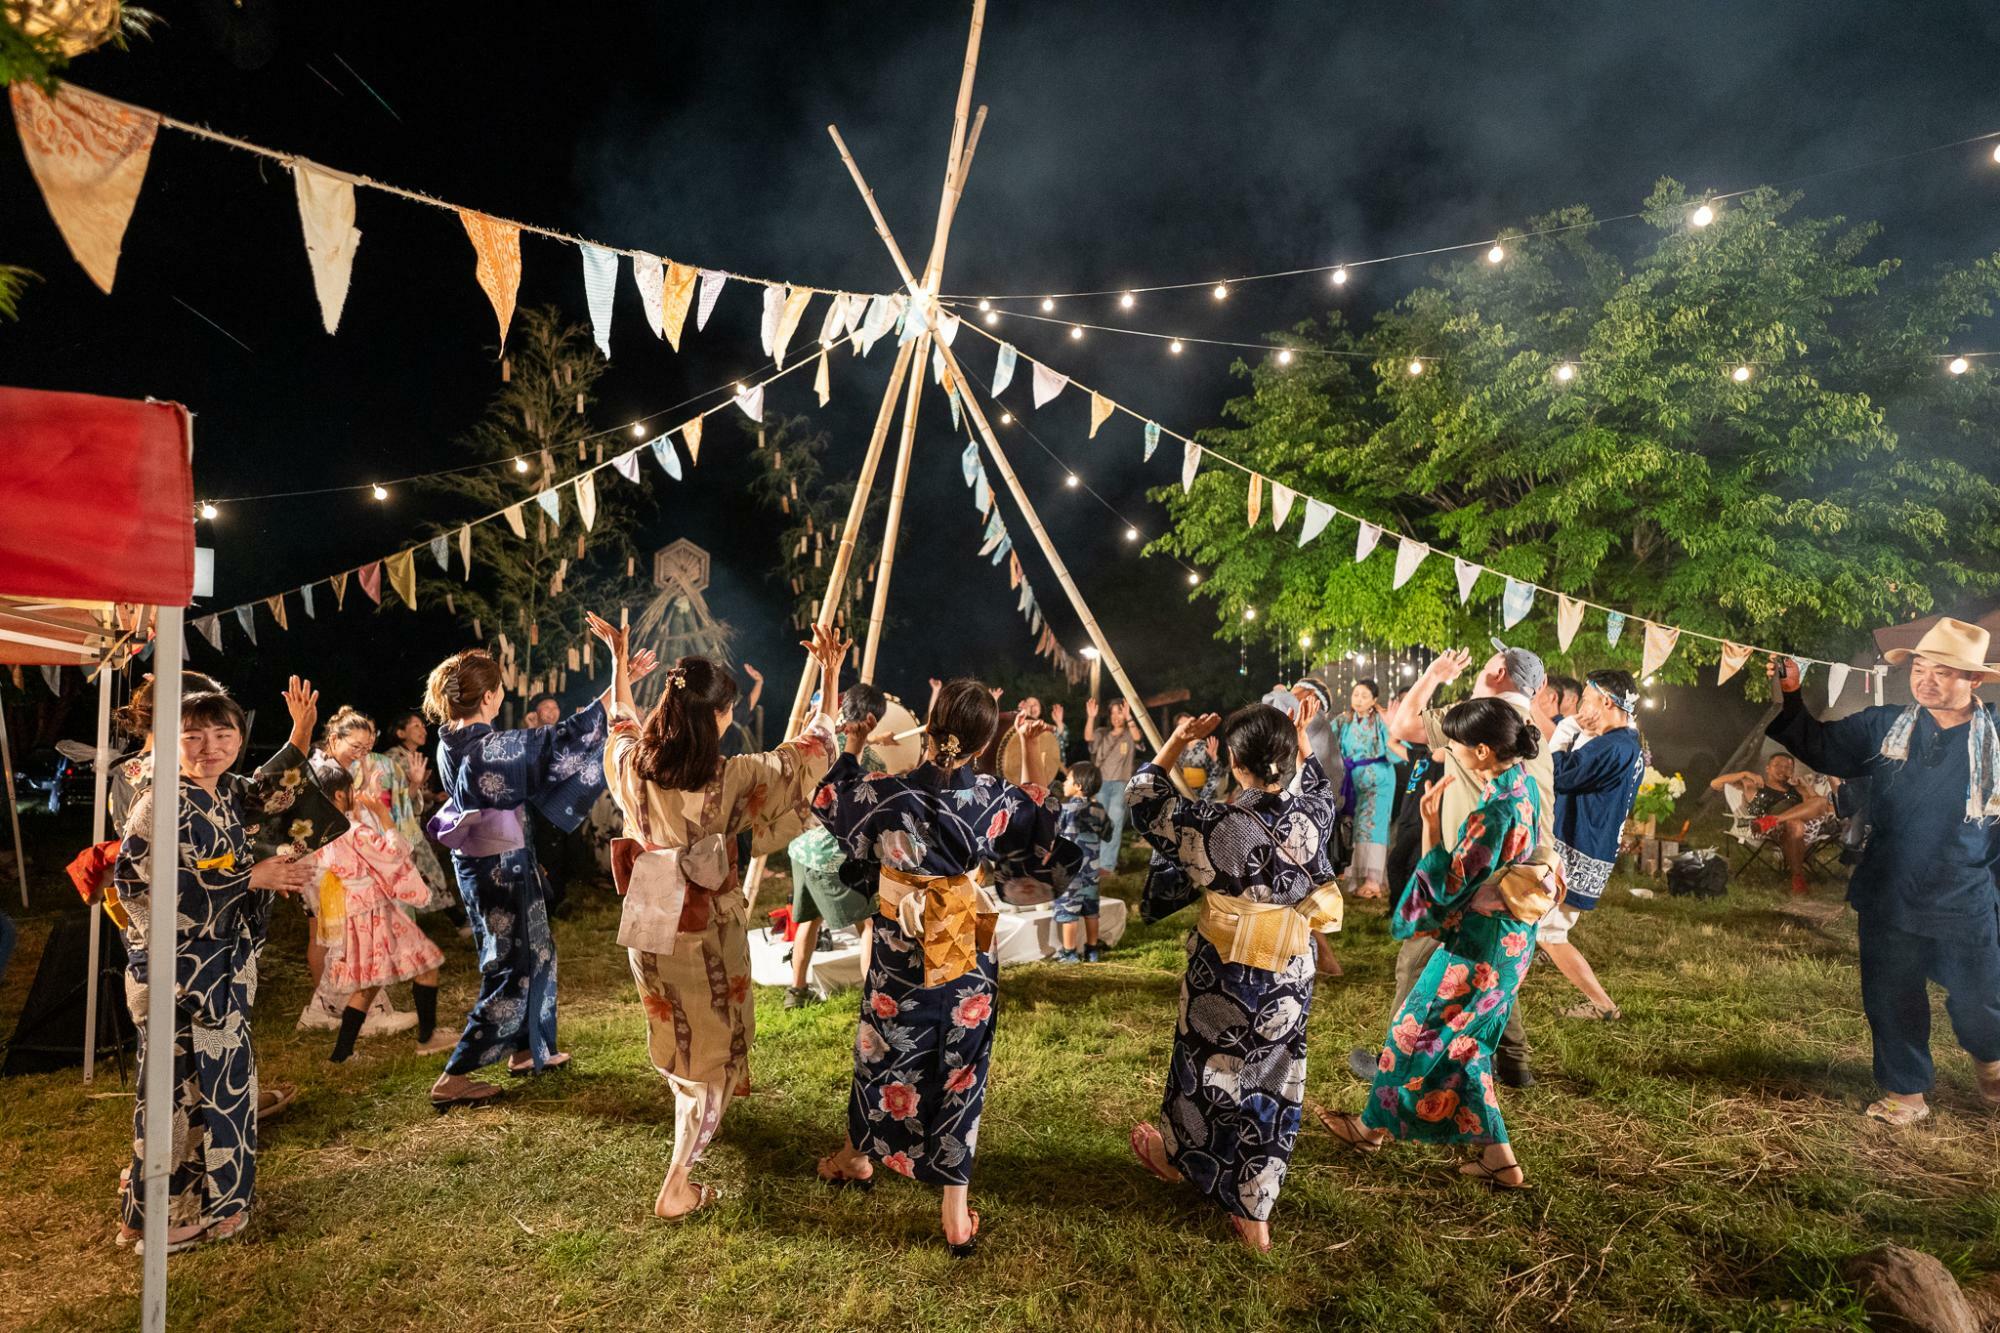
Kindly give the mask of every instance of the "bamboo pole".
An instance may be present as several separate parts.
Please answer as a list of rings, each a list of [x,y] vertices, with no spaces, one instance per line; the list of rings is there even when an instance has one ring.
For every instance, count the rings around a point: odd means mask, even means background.
[[[917,373],[910,376],[904,407],[901,433],[890,493],[889,505],[859,674],[861,682],[873,683],[881,634],[884,622],[912,456],[915,430],[924,379],[924,366],[933,336],[924,333],[915,341]]]

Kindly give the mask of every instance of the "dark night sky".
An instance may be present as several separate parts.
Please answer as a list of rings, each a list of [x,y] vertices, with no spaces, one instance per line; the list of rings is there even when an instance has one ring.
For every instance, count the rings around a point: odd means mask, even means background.
[[[1661,174],[1718,191],[1800,177],[2000,128],[2000,12],[1972,3],[1661,4],[996,3],[989,14],[975,100],[992,108],[950,249],[947,290],[1023,292],[1209,279],[1475,240],[1559,204],[1628,212]],[[928,247],[969,5],[956,3],[491,6],[295,6],[206,0],[155,6],[167,21],[152,39],[78,63],[77,83],[475,208],[711,266],[870,291],[895,277],[823,128],[840,124],[914,264]],[[0,149],[0,258],[39,270],[21,324],[0,327],[0,379],[34,387],[179,399],[197,411],[196,491],[209,497],[357,483],[458,462],[449,444],[495,388],[492,317],[453,216],[362,190],[356,274],[339,335],[321,332],[289,177],[276,165],[163,131],[128,236],[115,295],[99,295],[64,251],[10,134]],[[1026,668],[1031,644],[1001,572],[972,559],[978,536],[941,396],[926,401],[885,683],[919,696],[924,674]],[[1208,643],[1215,619],[1168,560],[1137,558],[1106,511],[1060,485],[1061,469],[1016,432],[1013,460],[1142,689],[1188,654],[1235,656]],[[231,505],[203,539],[219,547],[218,605],[268,594],[413,542],[432,510],[405,487],[386,507],[355,493]],[[765,519],[745,500],[744,444],[714,426],[699,470],[681,487],[650,479],[653,546],[685,534],[716,552],[712,602],[785,695],[792,668]],[[1886,251],[1929,262],[1990,252],[2000,173],[1973,147],[1806,182],[1808,209],[1882,219]],[[236,657],[220,673],[246,691],[303,666],[336,696],[382,712],[415,700],[422,669],[457,641],[442,616],[363,615],[351,599],[345,616],[280,635],[267,622],[259,658]],[[610,371],[601,385],[600,426],[656,410],[756,368],[758,292],[732,283],[706,333],[689,333],[680,357],[650,336],[622,264]],[[1011,338],[1179,430],[1212,425],[1233,386],[1220,348],[1169,359],[1158,343],[1021,323]],[[1129,420],[1086,445],[1083,399],[1073,391],[1033,423],[1044,440],[1150,534],[1163,520],[1141,492],[1177,475],[1175,449],[1143,468]],[[1192,335],[1249,340],[1325,309],[1322,277],[1258,284],[1220,305],[1201,291],[1147,297],[1133,322]],[[867,361],[836,360],[831,427],[841,467],[854,467],[893,353],[885,343]],[[586,315],[575,250],[528,237],[521,300]],[[1424,263],[1371,268],[1343,299],[1362,315],[1424,279]],[[1072,649],[1085,640],[1045,564],[1029,553],[1028,576]],[[772,410],[810,411],[809,375],[771,393]],[[1076,318],[1119,323],[1108,299],[1064,304]],[[961,336],[973,370],[990,374],[991,348]],[[248,351],[187,312],[176,297],[228,329]]]

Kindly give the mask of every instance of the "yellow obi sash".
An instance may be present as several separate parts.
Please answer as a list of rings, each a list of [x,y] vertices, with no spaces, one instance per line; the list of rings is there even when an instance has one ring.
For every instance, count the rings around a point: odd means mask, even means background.
[[[1343,915],[1343,900],[1336,882],[1321,884],[1308,897],[1293,905],[1262,904],[1237,896],[1207,893],[1197,923],[1197,931],[1213,945],[1224,961],[1279,973],[1310,949],[1310,934],[1339,931]]]
[[[895,919],[907,935],[922,941],[925,987],[948,984],[975,968],[978,954],[992,949],[999,909],[989,893],[974,875],[936,876],[913,875],[883,865],[878,878],[879,913]]]

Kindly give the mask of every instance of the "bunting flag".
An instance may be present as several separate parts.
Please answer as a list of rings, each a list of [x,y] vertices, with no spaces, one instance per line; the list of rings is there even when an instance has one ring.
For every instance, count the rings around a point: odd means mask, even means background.
[[[1653,675],[1667,660],[1673,651],[1680,632],[1678,628],[1650,622],[1645,622],[1641,674],[1642,680]]]
[[[959,316],[951,314],[942,314],[938,322],[937,337],[947,347],[953,346],[961,321]]]
[[[1297,545],[1302,548],[1316,538],[1330,522],[1335,512],[1333,507],[1311,497],[1306,497],[1306,507],[1302,522],[1301,536]]]
[[[699,452],[703,431],[703,418],[698,416],[691,419],[682,426],[682,434],[690,455],[690,465],[698,465]],[[678,469],[669,469],[678,478]]]
[[[1829,663],[1829,669],[1827,706],[1831,708],[1837,703],[1850,674],[1850,666],[1842,663]]]
[[[819,345],[823,348],[830,347],[840,337],[848,306],[847,298],[843,295],[836,294],[829,303],[818,339]]]
[[[659,257],[641,252],[630,255],[630,266],[635,286],[638,290],[648,325],[657,338],[664,335],[664,295],[662,262]]]
[[[844,335],[851,336],[860,328],[871,299],[866,294],[850,293],[841,298],[841,327]]]
[[[519,228],[484,215],[460,209],[458,214],[476,253],[476,278],[495,310],[503,352],[513,316],[521,275]]]
[[[1161,429],[1158,423],[1147,421],[1144,428],[1144,448],[1142,461],[1149,461],[1160,443]]]
[[[1031,588],[1022,580],[1019,584],[1019,596],[1017,600],[1016,610],[1025,616],[1029,614],[1032,606],[1032,597]],[[1018,557],[1015,553],[1009,555],[1010,563],[1018,573]]]
[[[1016,369],[1018,354],[1016,348],[1012,344],[1002,342],[999,346],[996,357],[993,381],[991,388],[991,395],[997,398],[1010,384]],[[1153,438],[1157,441],[1157,426]]]
[[[1040,362],[1032,362],[1032,396],[1034,405],[1038,410],[1060,394],[1069,382],[1068,377],[1058,374]]]
[[[785,354],[799,324],[814,294],[810,288],[792,288],[786,294],[779,318],[774,339],[773,357],[779,370],[783,369]]]
[[[1392,589],[1399,589],[1407,583],[1430,552],[1428,545],[1403,537],[1399,537],[1392,584]]]
[[[871,351],[874,344],[895,325],[902,307],[902,298],[898,295],[882,294],[876,296],[871,303],[861,326],[854,335],[855,346],[864,357]]]
[[[535,494],[534,499],[552,523],[560,526],[561,514],[560,498],[557,489],[550,488]]]
[[[1558,594],[1557,622],[1559,650],[1567,654],[1579,629],[1587,606],[1582,600]]]
[[[1114,409],[1113,401],[1094,390],[1091,395],[1090,424],[1087,438],[1094,439],[1103,422],[1110,417]]]
[[[53,100],[28,81],[15,81],[9,89],[23,151],[51,215],[75,259],[103,292],[111,293],[125,231],[143,181],[158,127],[155,114],[117,106],[71,84],[62,84]]]
[[[301,585],[298,591],[305,611],[309,619],[316,618],[313,584]]]
[[[969,441],[961,456],[961,472],[964,483],[969,487],[973,485],[979,473],[979,462],[978,445],[976,441]]]
[[[765,285],[760,330],[760,345],[764,356],[768,359],[772,357],[777,332],[785,300],[785,289],[782,284],[770,283]]]
[[[962,423],[962,416],[961,395],[955,383],[950,386],[949,393],[949,403],[951,412],[953,429],[955,431],[960,430]]]
[[[682,480],[682,472],[678,456],[672,445],[670,436],[664,434],[651,440],[651,448],[661,468],[673,480],[678,481]]]
[[[1008,558],[1009,580],[1009,588],[1015,588],[1020,586],[1023,578],[1023,573],[1017,553],[1010,553]]]
[[[1012,549],[1011,535],[1003,535],[999,544],[990,558],[989,563],[997,566],[1004,555],[1008,554]]]
[[[577,478],[574,483],[578,512],[586,531],[593,529],[597,502],[594,472],[587,472]]]
[[[827,347],[823,345],[818,358],[819,363],[815,373],[814,390],[818,405],[824,407],[830,402],[830,383],[829,352]]]
[[[352,182],[324,173],[300,161],[292,166],[303,234],[325,331],[333,335],[339,323],[350,284],[352,268],[361,234],[355,227],[356,205]]]
[[[1257,525],[1261,512],[1262,490],[1262,475],[1252,472],[1248,488],[1247,511],[1247,526],[1253,528]]]
[[[696,315],[696,326],[698,331],[704,330],[727,278],[727,273],[709,270],[699,270],[699,293]]]
[[[734,402],[751,420],[762,422],[764,387],[761,383],[735,395]]]
[[[693,300],[697,279],[702,276],[693,266],[669,262],[663,278],[661,328],[673,349],[679,353],[686,319]]]
[[[254,622],[254,612],[251,605],[246,604],[235,608],[238,621],[253,646],[257,643]]]
[[[982,557],[986,556],[996,549],[1005,535],[1004,527],[998,515],[994,514],[989,520],[978,555]]]
[[[1717,686],[1724,684],[1742,669],[1751,654],[1751,648],[1734,643],[1726,642],[1722,645],[1718,669]]]
[[[640,466],[637,447],[618,456],[613,464],[617,471],[629,481],[635,483],[640,482]]]
[[[1273,507],[1273,525],[1275,530],[1282,530],[1288,518],[1296,497],[1296,491],[1273,480],[1271,484]]]
[[[459,532],[459,544],[463,577],[469,582],[472,565],[472,538],[470,524],[462,526]]]
[[[932,367],[934,382],[941,387],[948,387],[948,380],[943,347],[934,340],[931,346],[932,352]]]
[[[1534,585],[1509,577],[1505,581],[1502,602],[1502,626],[1509,630],[1527,615],[1533,604],[1535,593]]]
[[[1378,545],[1383,530],[1380,525],[1364,521],[1360,523],[1357,539],[1355,559],[1357,563],[1366,559]]]
[[[517,503],[503,510],[503,515],[511,530],[517,538],[525,539],[526,535],[522,504]]]
[[[364,566],[357,570],[358,581],[363,591],[379,606],[381,601],[381,580],[382,572],[380,562],[376,561]]]
[[[448,572],[449,568],[449,540],[447,536],[441,534],[430,539],[429,548],[441,571]]]
[[[336,599],[336,611],[344,609],[344,595],[348,584],[349,576],[347,570],[330,576],[329,582],[335,593]]]
[[[286,612],[284,593],[280,593],[266,600],[266,604],[271,613],[273,618],[282,630],[288,630],[288,622]]]
[[[1453,557],[1454,575],[1462,606],[1468,603],[1470,594],[1479,576],[1481,566],[1457,557]]]
[[[1606,637],[1608,646],[1615,647],[1619,641],[1627,617],[1621,612],[1612,611],[1607,614]]]
[[[221,651],[221,630],[218,616],[212,614],[194,621],[194,628],[208,640],[215,651]]]
[[[409,549],[388,557],[383,561],[391,586],[409,609],[416,610],[416,591],[415,550]]]
[[[579,242],[586,299],[592,325],[594,341],[606,359],[610,358],[610,328],[616,285],[617,253],[587,242]]]
[[[975,483],[975,505],[980,514],[986,514],[993,506],[993,493],[988,478],[982,468]]]
[[[1199,447],[1190,441],[1184,444],[1182,479],[1184,493],[1190,492],[1198,470],[1201,454]]]

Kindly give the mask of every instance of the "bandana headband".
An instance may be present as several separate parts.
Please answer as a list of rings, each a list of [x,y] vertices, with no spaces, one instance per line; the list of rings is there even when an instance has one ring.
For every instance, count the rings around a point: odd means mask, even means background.
[[[1587,681],[1588,686],[1600,694],[1614,706],[1629,715],[1635,712],[1638,701],[1637,692],[1621,696],[1595,681]]]

